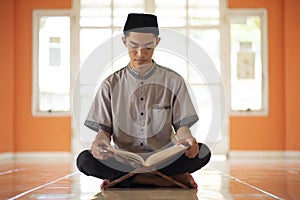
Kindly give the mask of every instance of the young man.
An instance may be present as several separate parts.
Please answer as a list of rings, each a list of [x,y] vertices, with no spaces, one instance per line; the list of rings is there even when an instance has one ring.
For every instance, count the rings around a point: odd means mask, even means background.
[[[193,106],[184,81],[180,75],[170,69],[158,65],[152,59],[154,51],[160,40],[157,19],[155,15],[130,13],[124,27],[123,43],[127,47],[130,60],[129,64],[125,67],[111,75],[102,82],[86,120],[85,125],[98,133],[92,145],[91,150],[84,150],[77,158],[78,169],[86,175],[104,179],[103,186],[133,170],[134,168],[117,160],[112,153],[106,151],[104,147],[110,146],[139,154],[146,157],[152,153],[163,149],[173,144],[172,138],[176,138],[178,143],[188,143],[189,147],[184,154],[172,162],[164,164],[157,170],[192,188],[198,187],[190,173],[200,169],[209,162],[211,153],[209,149],[205,144],[197,143],[189,128],[198,121],[198,117]],[[118,184],[119,187],[131,187],[145,185],[168,187],[174,186],[172,182],[168,182],[158,176],[145,172],[136,175]]]

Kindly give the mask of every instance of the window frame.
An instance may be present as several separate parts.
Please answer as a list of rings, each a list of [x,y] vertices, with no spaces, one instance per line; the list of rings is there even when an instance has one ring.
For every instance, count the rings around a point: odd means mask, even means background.
[[[32,116],[37,117],[59,117],[70,116],[72,108],[71,102],[72,74],[72,51],[71,53],[72,47],[72,34],[71,36],[72,28],[72,10],[70,9],[51,10],[43,9],[38,9],[33,11],[32,16],[32,103],[31,108]],[[69,17],[70,19],[70,76],[70,88],[69,92],[70,100],[70,107],[68,111],[43,111],[39,109],[39,32],[40,28],[39,23],[41,17]]]
[[[222,136],[222,139],[214,149],[215,153],[223,152],[224,154],[228,154],[229,144],[229,116],[244,116],[248,117],[255,116],[267,116],[269,112],[268,67],[268,27],[267,20],[268,18],[266,9],[228,9],[227,0],[219,0],[220,12],[219,25],[214,26],[220,30],[220,75],[223,80],[223,84],[226,94],[226,114]],[[262,110],[240,111],[231,110],[231,97],[230,99],[231,87],[230,79],[231,73],[231,62],[229,58],[231,53],[230,46],[230,26],[229,21],[230,17],[235,15],[250,16],[257,15],[261,16],[261,29],[262,33],[261,37],[262,43]],[[93,29],[102,27],[88,27],[80,26],[79,22],[80,16],[80,0],[73,0],[73,10],[75,19],[73,22],[72,32],[73,36],[71,37],[75,45],[72,50],[75,56],[73,59],[75,64],[72,69],[73,76],[79,72],[81,63],[80,58],[80,52],[79,48],[80,42],[80,32],[81,28],[88,28]],[[144,0],[144,11],[151,13],[155,13],[155,0]],[[208,26],[200,26],[194,27],[187,24],[183,29],[195,29],[199,30],[208,28]],[[113,25],[106,27],[101,28],[109,28],[113,31],[121,28]],[[112,7],[114,5],[112,1],[111,3]],[[79,93],[77,98],[80,99]],[[111,10],[112,14],[115,11]]]
[[[227,55],[226,63],[227,69],[226,75],[227,79],[225,84],[227,89],[228,95],[228,107],[230,116],[268,116],[269,112],[269,88],[268,90],[269,85],[268,70],[269,69],[268,64],[268,23],[267,18],[268,20],[267,10],[262,8],[256,9],[227,9],[226,16],[227,21],[226,26],[226,44],[227,48],[225,55]],[[230,18],[238,16],[248,17],[251,16],[256,16],[260,17],[261,21],[261,44],[262,76],[262,98],[261,100],[262,106],[260,110],[233,110],[231,103],[231,58],[230,60],[231,55],[230,34]]]
[[[177,32],[179,29],[183,29],[186,35],[189,35],[190,30],[199,30],[216,29],[220,32],[220,53],[219,57],[220,61],[220,76],[224,78],[226,74],[227,66],[225,61],[227,57],[224,57],[224,46],[226,38],[224,34],[221,34],[225,32],[226,28],[226,14],[228,6],[227,5],[227,0],[219,0],[219,24],[207,24],[199,26],[193,26],[188,23],[182,27],[162,27],[172,30],[176,29]],[[218,144],[215,148],[215,153],[220,154],[228,154],[229,147],[229,143],[228,116],[227,112],[228,108],[228,105],[226,105],[226,110],[225,117],[224,126],[222,130],[222,140],[218,142]],[[73,8],[77,18],[76,27],[78,35],[82,29],[100,29],[105,28],[103,29],[109,28],[113,31],[123,28],[112,24],[109,26],[102,27],[96,26],[83,26],[79,23],[80,17],[80,12],[81,4],[80,0],[73,0]],[[146,13],[156,13],[155,11],[156,9],[155,0],[144,0],[144,5],[143,9],[144,9]],[[77,61],[75,62],[79,63],[77,70],[80,68],[82,62],[80,53],[78,51]],[[85,83],[81,85],[82,89],[86,89],[88,82],[83,82]],[[189,16],[188,12],[188,8],[186,5],[184,8],[186,11],[187,16]],[[114,11],[111,7],[111,16],[113,16]],[[114,7],[115,5],[113,1],[111,1],[111,6]],[[79,34],[77,40],[80,45],[80,39]],[[87,134],[89,130],[85,130]],[[76,99],[80,99],[80,96]],[[75,116],[79,118],[81,116]],[[225,84],[223,83],[223,84],[225,88]]]

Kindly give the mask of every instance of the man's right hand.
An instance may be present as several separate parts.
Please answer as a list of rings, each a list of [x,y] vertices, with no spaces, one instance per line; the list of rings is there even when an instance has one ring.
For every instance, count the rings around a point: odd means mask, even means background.
[[[110,141],[110,134],[101,130],[100,130],[97,135],[94,141],[93,141],[91,149],[93,157],[100,160],[106,160],[114,155],[113,154],[113,153],[107,151],[106,148],[110,146],[111,146]]]

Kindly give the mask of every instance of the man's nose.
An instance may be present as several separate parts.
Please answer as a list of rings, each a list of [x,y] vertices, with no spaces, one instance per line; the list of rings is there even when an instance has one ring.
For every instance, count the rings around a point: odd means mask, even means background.
[[[140,46],[140,48],[139,46],[136,50],[138,56],[140,57],[144,54],[145,48]]]

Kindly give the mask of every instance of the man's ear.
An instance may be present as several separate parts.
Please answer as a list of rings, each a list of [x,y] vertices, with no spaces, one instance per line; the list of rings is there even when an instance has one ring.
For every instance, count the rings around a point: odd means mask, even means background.
[[[156,47],[158,45],[161,39],[162,38],[157,37],[156,40]]]
[[[122,38],[123,43],[125,46],[126,48],[127,46],[126,41],[126,37],[124,35]]]

